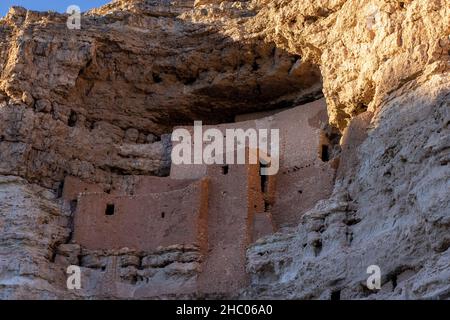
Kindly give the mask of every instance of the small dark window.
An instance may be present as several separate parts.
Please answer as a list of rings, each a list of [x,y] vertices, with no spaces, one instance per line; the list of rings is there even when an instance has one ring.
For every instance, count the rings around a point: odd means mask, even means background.
[[[155,73],[153,73],[152,76],[154,82],[157,83],[161,83],[163,81],[161,77],[159,77],[161,76]]]
[[[255,60],[252,65],[252,69],[253,71],[257,71],[260,67],[256,60]]]
[[[331,300],[340,300],[341,292],[340,290],[336,290],[338,291],[333,291],[331,294]]]
[[[162,212],[161,214],[161,218],[165,218],[165,212]]]
[[[191,85],[196,82],[197,78],[193,76],[192,76],[190,77],[189,77],[183,80],[183,84],[186,85]]]
[[[321,150],[321,157],[322,161],[326,162],[330,160],[329,149],[328,145],[322,145]]]
[[[222,173],[225,175],[227,175],[229,171],[229,167],[227,164],[226,166],[222,166]]]
[[[105,215],[109,215],[108,216],[114,215],[115,211],[115,205],[113,204],[107,204],[105,211]]]
[[[78,117],[76,113],[72,110],[71,110],[68,120],[68,126],[70,127],[74,127],[76,124],[78,120]]]

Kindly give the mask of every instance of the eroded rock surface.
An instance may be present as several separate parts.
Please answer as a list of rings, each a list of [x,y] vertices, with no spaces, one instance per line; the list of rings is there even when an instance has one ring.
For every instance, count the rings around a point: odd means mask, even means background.
[[[448,299],[450,290],[449,243],[448,237],[450,210],[449,192],[450,184],[450,170],[448,165],[450,141],[448,87],[448,79],[441,75],[435,75],[421,86],[391,100],[373,121],[367,139],[357,148],[360,160],[358,166],[336,183],[333,197],[321,202],[303,217],[303,221],[297,228],[261,240],[248,251],[248,269],[253,275],[252,286],[248,293],[251,297],[313,299],[330,299],[333,292],[340,292],[340,299],[421,299],[425,298]],[[365,272],[370,265],[379,265],[382,275],[382,288],[379,292],[367,290],[366,280],[370,276]]]
[[[304,216],[300,225],[260,240],[248,250],[248,268],[253,284],[239,294],[247,298],[353,298],[450,298],[449,254],[450,204],[450,115],[449,96],[450,4],[448,0],[413,1],[357,0],[288,1],[284,0],[221,1],[207,0],[169,2],[165,1],[120,0],[82,15],[82,30],[67,30],[67,16],[54,13],[38,13],[14,7],[0,23],[0,298],[172,298],[164,294],[142,295],[134,284],[139,277],[172,284],[188,284],[197,271],[195,249],[186,257],[173,248],[145,254],[131,251],[89,252],[71,243],[72,212],[60,201],[61,183],[67,175],[98,183],[108,191],[131,175],[167,175],[170,164],[170,130],[177,125],[191,125],[193,120],[203,120],[210,124],[232,121],[239,114],[289,107],[320,98],[323,94],[327,100],[330,123],[343,133],[341,163],[333,194]],[[105,285],[77,293],[66,290],[66,265],[77,261],[89,274],[90,282]],[[379,264],[382,272],[382,290],[373,292],[365,287],[366,267]],[[121,273],[114,279],[102,280],[102,269],[119,262]],[[117,278],[124,286],[116,287]]]

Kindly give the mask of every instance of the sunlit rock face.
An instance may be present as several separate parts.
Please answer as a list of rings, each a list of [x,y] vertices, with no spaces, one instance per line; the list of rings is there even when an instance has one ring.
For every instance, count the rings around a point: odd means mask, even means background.
[[[138,281],[132,268],[140,269],[145,256],[166,256],[168,269],[148,272],[173,286],[191,281],[198,271],[197,258],[173,271],[174,263],[186,262],[183,255],[197,255],[196,249],[164,248],[147,255],[132,250],[91,252],[72,243],[73,210],[61,201],[62,183],[68,175],[100,186],[104,192],[127,187],[135,175],[167,176],[170,168],[170,132],[175,125],[191,125],[195,119],[210,124],[233,122],[237,115],[288,108],[326,97],[330,131],[342,136],[337,149],[342,149],[333,194],[304,215],[298,226],[261,239],[247,250],[247,272],[251,278],[249,287],[232,293],[234,297],[260,298],[349,299],[406,298],[449,298],[450,158],[449,54],[450,48],[450,2],[446,0],[422,1],[341,0],[305,1],[170,1],[118,0],[82,15],[81,30],[68,30],[66,15],[34,12],[15,7],[0,23],[0,298],[154,298],[158,295],[130,294]],[[106,285],[102,290],[67,291],[65,266],[69,263],[84,265],[92,282]],[[372,291],[366,287],[367,269],[371,265],[379,265],[382,276],[382,290]],[[112,263],[119,263],[122,270],[116,281],[127,283],[125,292],[120,284],[108,289],[114,281],[103,275]],[[161,294],[161,298],[177,298],[169,294]]]

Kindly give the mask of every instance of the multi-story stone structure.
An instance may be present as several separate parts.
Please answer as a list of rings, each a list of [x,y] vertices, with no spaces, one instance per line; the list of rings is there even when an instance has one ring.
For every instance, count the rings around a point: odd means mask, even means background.
[[[197,265],[187,284],[166,290],[165,294],[220,294],[229,295],[248,285],[248,276],[245,269],[245,253],[248,246],[262,236],[272,233],[281,227],[298,223],[303,213],[331,193],[335,172],[335,161],[330,161],[330,146],[324,127],[327,122],[326,105],[323,100],[311,103],[270,115],[253,114],[237,117],[236,122],[214,126],[226,135],[226,129],[278,129],[280,133],[280,147],[279,172],[275,175],[261,175],[262,161],[255,164],[197,164],[172,165],[170,177],[135,176],[132,183],[117,189],[104,191],[100,186],[85,183],[73,177],[66,178],[63,196],[74,212],[74,227],[73,242],[88,250],[118,250],[125,248],[147,253],[178,245],[195,249]],[[156,288],[164,286],[164,280],[158,277],[140,286],[140,293],[147,297]],[[134,297],[135,287],[124,290]],[[117,266],[104,272],[117,274]],[[247,148],[247,161],[250,153],[259,151]],[[194,130],[187,126],[188,131]]]

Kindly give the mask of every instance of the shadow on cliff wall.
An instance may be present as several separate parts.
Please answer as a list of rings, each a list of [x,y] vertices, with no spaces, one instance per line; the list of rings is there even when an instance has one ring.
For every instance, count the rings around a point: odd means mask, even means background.
[[[139,130],[158,134],[171,131],[173,126],[192,124],[194,120],[202,120],[208,124],[233,122],[235,115],[257,111],[285,108],[314,100],[322,96],[322,81],[318,67],[301,61],[301,57],[289,53],[262,39],[252,39],[245,42],[237,42],[202,23],[194,24],[184,20],[159,17],[139,21],[139,26],[117,28],[112,24],[94,28],[103,29],[101,36],[96,34],[94,43],[76,79],[76,84],[70,91],[68,101],[73,112],[81,113],[90,127],[97,121],[106,120],[125,130],[131,126]],[[72,37],[79,38],[84,34],[82,30]],[[144,28],[152,30],[150,35]]]

